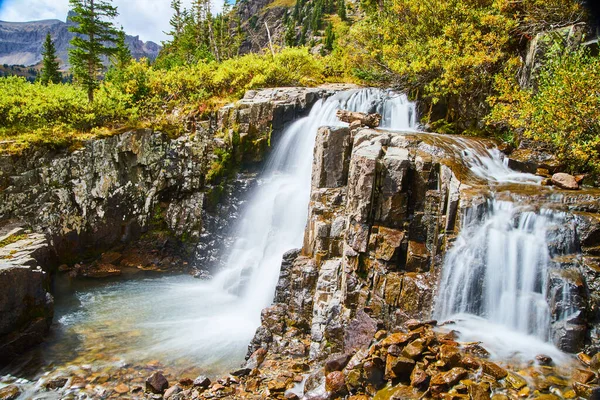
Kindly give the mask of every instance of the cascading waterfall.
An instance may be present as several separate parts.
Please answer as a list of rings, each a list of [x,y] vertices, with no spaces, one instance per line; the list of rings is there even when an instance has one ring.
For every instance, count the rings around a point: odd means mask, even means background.
[[[549,239],[549,230],[562,222],[565,215],[546,209],[535,211],[511,202],[491,199],[486,204],[466,210],[461,231],[455,243],[446,255],[434,315],[439,320],[454,320],[468,340],[481,340],[492,345],[492,349],[505,349],[508,353],[496,354],[503,357],[519,354],[532,357],[544,351],[560,358],[560,353],[548,343],[551,323],[551,311],[548,304],[548,272],[551,262]]]
[[[338,109],[366,112],[380,112],[383,116],[382,127],[409,131],[417,126],[415,105],[402,95],[375,89],[363,89],[339,93],[315,104],[308,116],[295,122],[286,129],[276,146],[238,223],[234,244],[230,250],[225,268],[216,274],[212,280],[202,282],[182,280],[157,283],[151,301],[154,322],[141,323],[153,336],[146,340],[140,339],[138,356],[149,353],[158,354],[165,359],[184,356],[199,362],[205,372],[219,374],[239,366],[260,321],[260,311],[271,304],[278,279],[282,257],[285,252],[301,246],[308,212],[313,149],[318,127],[328,125],[343,125],[335,115]],[[119,301],[142,302],[143,293],[137,292],[126,300],[122,294]],[[109,307],[105,298],[100,307]]]

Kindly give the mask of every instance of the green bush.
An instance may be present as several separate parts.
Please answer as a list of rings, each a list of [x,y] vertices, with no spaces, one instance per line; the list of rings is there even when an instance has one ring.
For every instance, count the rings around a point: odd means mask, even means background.
[[[520,88],[515,78],[519,63],[515,60],[505,75],[497,77],[496,86],[500,94],[490,99],[493,109],[488,120],[489,124],[506,128],[514,135],[521,134],[526,138],[551,144],[555,147],[557,156],[569,166],[572,171],[588,171],[600,174],[600,58],[591,56],[583,49],[576,51],[563,51],[560,45],[555,45],[552,52],[548,55],[548,62],[539,74],[537,90],[530,89],[526,90]]]

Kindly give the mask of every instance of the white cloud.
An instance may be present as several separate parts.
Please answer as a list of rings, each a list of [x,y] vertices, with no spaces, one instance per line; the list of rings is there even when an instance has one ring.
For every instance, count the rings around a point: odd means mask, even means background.
[[[157,43],[168,38],[163,32],[169,31],[169,20],[172,14],[170,6],[170,0],[113,0],[113,5],[117,6],[120,14],[115,21],[118,26],[122,25],[127,33],[131,35],[139,35],[143,41],[151,40]],[[1,1],[0,20],[7,21],[28,21],[44,19],[56,19],[65,20],[69,7],[69,0],[5,0]],[[215,12],[221,11],[223,0],[211,0]],[[192,0],[183,0],[184,6],[190,6]]]

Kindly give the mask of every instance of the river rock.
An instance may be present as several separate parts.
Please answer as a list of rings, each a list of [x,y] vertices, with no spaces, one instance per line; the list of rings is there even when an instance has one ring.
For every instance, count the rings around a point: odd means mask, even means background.
[[[156,394],[163,394],[169,386],[169,384],[167,380],[163,374],[159,372],[156,372],[150,376],[145,382],[146,386],[146,391]]]
[[[193,386],[205,389],[209,387],[211,384],[211,380],[207,377],[203,375],[199,375],[193,382]]]
[[[18,399],[21,394],[21,391],[18,386],[14,385],[8,385],[0,390],[0,400],[14,400]]]
[[[326,391],[339,395],[343,395],[346,391],[345,382],[345,377],[342,371],[334,371],[327,374],[325,382],[325,387]]]
[[[182,392],[182,388],[176,384],[165,391],[164,395],[164,399],[167,400],[171,398],[177,394]]]
[[[564,173],[557,173],[552,176],[552,183],[556,186],[562,189],[571,190],[579,190],[579,185],[577,181],[574,176]]]

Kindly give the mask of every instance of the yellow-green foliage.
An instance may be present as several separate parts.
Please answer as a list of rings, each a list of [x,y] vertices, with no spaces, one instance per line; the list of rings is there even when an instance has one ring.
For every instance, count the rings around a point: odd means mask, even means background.
[[[525,137],[552,144],[557,149],[556,154],[574,170],[584,170],[600,173],[600,58],[587,55],[584,50],[563,52],[560,48],[555,47],[549,62],[539,76],[537,91],[531,90],[522,90],[514,77],[519,65],[518,61],[514,60],[504,76],[497,76],[496,87],[501,94],[490,99],[494,107],[489,119],[489,124],[506,126],[511,132],[522,132]]]
[[[212,62],[175,67],[168,70],[151,67],[146,60],[134,61],[121,70],[110,70],[97,93],[93,103],[88,103],[86,92],[78,86],[67,84],[45,86],[26,82],[24,78],[9,77],[0,79],[0,141],[6,141],[0,147],[0,151],[17,151],[33,143],[45,143],[63,146],[101,134],[107,134],[107,129],[99,129],[142,125],[173,129],[178,133],[185,124],[186,116],[211,111],[218,106],[241,97],[246,90],[275,86],[312,86],[332,79],[332,74],[327,72],[322,58],[311,55],[306,48],[282,49],[273,56],[269,53],[264,55],[251,54],[226,60],[222,63]]]
[[[393,84],[419,98],[430,106],[443,106],[444,114],[430,115],[431,119],[454,123],[456,130],[461,131],[477,128],[482,117],[487,114],[486,97],[493,93],[494,75],[502,71],[510,58],[520,50],[525,36],[535,33],[536,29],[544,29],[576,20],[580,15],[578,2],[574,0],[526,0],[517,2],[509,0],[389,0],[382,2],[371,0],[362,0],[368,16],[352,26],[348,35],[341,40],[341,44],[346,48],[345,55],[357,76],[367,81],[386,82]],[[563,6],[557,10],[558,2]]]

